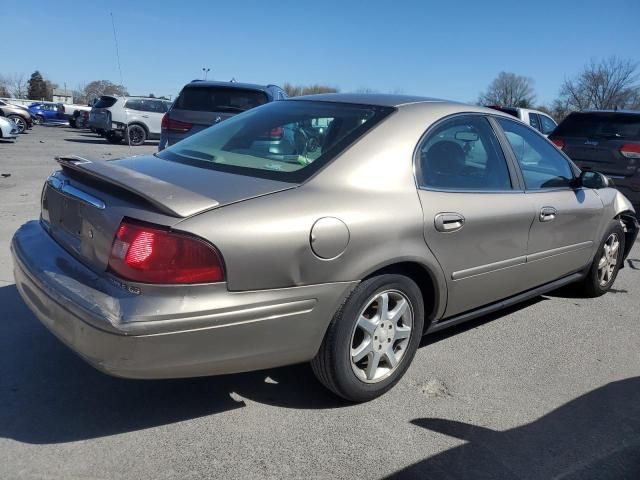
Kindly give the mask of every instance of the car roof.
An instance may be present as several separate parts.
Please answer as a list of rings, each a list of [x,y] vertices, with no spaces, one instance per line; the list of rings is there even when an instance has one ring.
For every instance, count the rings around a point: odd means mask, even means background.
[[[400,109],[405,107],[430,109],[436,106],[441,107],[452,107],[453,110],[461,112],[473,112],[490,114],[496,116],[502,116],[513,119],[511,115],[500,111],[480,106],[453,101],[429,97],[389,94],[362,94],[333,93],[329,94],[322,94],[308,95],[288,98],[284,101],[291,101],[310,100],[326,102],[334,102],[391,107]]]
[[[571,112],[574,113],[596,113],[617,114],[615,113],[624,114],[629,114],[640,115],[640,110],[611,110],[613,109],[607,110],[598,110],[595,109],[591,110],[584,110],[576,112]]]
[[[216,81],[194,80],[187,84],[186,84],[184,88],[207,87],[218,87],[233,88],[242,89],[265,90],[273,85],[263,85],[247,83],[232,82]]]
[[[371,105],[389,107],[398,107],[405,105],[419,103],[447,102],[449,101],[436,98],[409,95],[387,94],[353,93],[323,93],[319,94],[306,95],[294,97],[290,97],[289,100],[309,100]],[[448,102],[452,104],[457,102]]]

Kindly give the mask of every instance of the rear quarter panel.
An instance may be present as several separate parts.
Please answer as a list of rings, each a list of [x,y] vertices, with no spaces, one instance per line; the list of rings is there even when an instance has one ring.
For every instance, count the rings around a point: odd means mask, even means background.
[[[174,228],[183,229],[208,239],[220,249],[225,262],[228,285],[231,290],[265,289],[331,282],[360,280],[380,268],[403,261],[414,261],[427,268],[438,287],[438,317],[446,304],[446,289],[443,272],[424,240],[423,215],[413,176],[413,153],[420,136],[429,125],[448,111],[445,107],[436,106],[426,114],[424,109],[407,107],[401,112],[394,113],[307,182],[298,188],[212,210],[181,222]],[[336,217],[348,226],[349,242],[343,253],[330,260],[318,258],[310,247],[310,235],[313,224],[322,217]]]

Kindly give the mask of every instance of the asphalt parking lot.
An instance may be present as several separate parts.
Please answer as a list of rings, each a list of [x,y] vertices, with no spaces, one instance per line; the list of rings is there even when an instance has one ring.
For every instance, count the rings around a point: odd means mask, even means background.
[[[404,379],[389,394],[367,404],[351,405],[336,399],[318,384],[307,365],[230,376],[166,381],[137,381],[112,378],[93,370],[48,333],[22,303],[13,282],[9,248],[10,236],[23,222],[38,217],[41,186],[47,175],[56,169],[55,154],[75,154],[106,159],[156,151],[157,141],[135,148],[111,145],[89,132],[63,127],[36,126],[14,144],[0,142],[0,227],[0,479],[158,479],[403,478],[439,479],[516,478],[537,479],[640,478],[640,247],[636,244],[611,293],[597,299],[578,298],[568,289],[538,298],[514,308],[425,339]]]

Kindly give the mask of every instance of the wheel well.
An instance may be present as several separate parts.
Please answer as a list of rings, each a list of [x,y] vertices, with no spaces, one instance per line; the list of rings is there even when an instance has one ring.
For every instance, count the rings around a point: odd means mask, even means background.
[[[397,274],[406,276],[414,281],[420,289],[422,294],[423,299],[425,316],[424,329],[426,330],[434,319],[438,309],[439,298],[436,283],[427,267],[415,262],[401,262],[386,266],[369,274],[363,280],[383,274]]]
[[[621,213],[615,217],[618,220],[623,224],[625,233],[625,240],[624,259],[628,256],[638,234],[638,222],[633,212],[629,211]]]

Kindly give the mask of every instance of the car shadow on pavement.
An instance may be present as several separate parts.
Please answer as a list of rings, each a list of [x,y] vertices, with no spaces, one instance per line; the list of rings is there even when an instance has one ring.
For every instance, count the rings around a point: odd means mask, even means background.
[[[410,422],[415,426],[465,441],[465,443],[412,465],[388,477],[396,479],[425,479],[429,478],[460,479],[560,478],[568,480],[589,479],[640,479],[640,377],[634,377],[607,384],[569,402],[531,423],[504,431],[500,431],[456,421],[438,418],[418,418]]]
[[[261,403],[288,408],[322,409],[343,407],[349,404],[334,397],[316,381],[308,364],[243,374],[175,380],[132,380],[116,378],[103,374],[87,364],[60,342],[36,319],[23,302],[14,285],[0,287],[0,303],[3,313],[0,322],[0,437],[33,444],[61,443],[101,437],[164,425],[245,407],[244,398]]]

